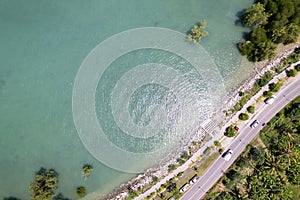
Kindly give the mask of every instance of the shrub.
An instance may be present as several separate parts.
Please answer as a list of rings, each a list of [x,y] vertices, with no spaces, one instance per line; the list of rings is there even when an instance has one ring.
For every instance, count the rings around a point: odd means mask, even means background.
[[[152,179],[152,180],[154,183],[158,181],[158,177],[157,176],[153,176]]]
[[[263,94],[262,96],[261,96],[256,100],[259,102],[261,102],[264,98]]]
[[[176,166],[173,164],[172,164],[168,166],[168,171],[170,172],[176,169]]]
[[[272,96],[274,94],[270,91],[264,91],[263,94],[264,97],[268,98]]]
[[[240,179],[241,178],[241,174],[235,170],[233,169],[229,170],[226,174],[226,177],[233,181],[233,180]]]
[[[241,97],[245,95],[245,92],[241,91],[240,90],[239,95]]]
[[[265,159],[265,154],[263,150],[259,149],[256,147],[251,147],[249,153],[248,152],[248,157],[252,160],[257,164],[260,165],[264,163]]]
[[[247,164],[248,166],[248,162],[249,163],[247,158],[243,157],[241,157],[237,160],[236,165],[241,168],[242,168],[246,166]]]
[[[193,162],[189,164],[189,168],[193,168],[196,164],[197,163]]]
[[[297,70],[293,69],[289,70],[286,70],[286,73],[288,77],[295,77],[297,73]]]
[[[183,172],[179,172],[177,175],[178,178],[182,177],[184,173]]]
[[[218,141],[214,141],[214,145],[217,147],[220,147],[221,145],[222,144]]]
[[[167,187],[167,191],[170,192],[174,191],[176,188],[176,183],[172,183]]]
[[[242,113],[239,115],[239,119],[245,121],[249,119],[249,118],[248,114],[244,113]]]
[[[246,96],[243,96],[240,100],[234,107],[234,109],[233,107],[234,111],[238,111],[242,109],[245,104],[246,104],[248,100]]]
[[[278,92],[280,88],[281,84],[282,83],[276,82],[278,83],[273,83],[269,84],[269,90],[273,92]]]
[[[177,163],[180,165],[184,164],[185,162],[185,160],[181,159],[177,159]]]
[[[189,157],[189,155],[185,150],[181,156],[181,158],[185,159],[186,161]]]
[[[268,84],[268,82],[272,79],[272,75],[271,72],[266,72],[261,78],[257,80],[257,84],[261,87],[262,87]]]
[[[300,65],[299,63],[296,67],[295,65],[295,69],[298,71],[300,71]]]
[[[233,108],[233,111],[240,111],[241,110],[243,106],[242,106],[239,102],[235,104]]]
[[[219,148],[218,152],[221,154],[223,153],[224,149],[223,148]]]
[[[254,113],[255,109],[255,107],[253,106],[249,106],[247,109],[248,112],[252,114]]]
[[[197,161],[201,161],[202,160],[202,156],[198,156],[200,157],[197,157]]]
[[[247,102],[248,100],[245,96],[241,98],[240,103],[242,106],[243,107]]]
[[[209,155],[211,151],[211,149],[212,148],[208,147],[204,150],[203,154],[204,152],[205,155]]]

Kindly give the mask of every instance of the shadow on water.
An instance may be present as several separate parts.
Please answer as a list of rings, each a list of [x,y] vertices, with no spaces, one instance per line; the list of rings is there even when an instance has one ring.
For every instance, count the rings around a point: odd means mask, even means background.
[[[53,200],[69,200],[71,199],[64,197],[60,192],[58,195],[53,198]]]
[[[20,199],[15,197],[9,196],[11,197],[5,197],[4,200],[22,200]]]
[[[4,89],[4,87],[6,83],[4,80],[0,80],[0,91],[3,87]]]
[[[235,20],[235,25],[238,26],[244,26],[242,23],[242,18],[246,10],[247,9],[244,9],[236,13],[236,17],[239,19]]]
[[[242,36],[244,39],[248,39],[249,37],[249,32],[244,32],[243,31]]]

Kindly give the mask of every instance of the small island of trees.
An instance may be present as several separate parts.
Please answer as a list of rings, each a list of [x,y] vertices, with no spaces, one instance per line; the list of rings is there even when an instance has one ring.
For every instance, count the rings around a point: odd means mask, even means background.
[[[30,183],[29,189],[31,194],[31,199],[34,200],[42,200],[40,199],[46,200],[50,200],[54,198],[55,194],[55,190],[57,189],[58,185],[58,176],[57,172],[53,169],[50,169],[48,170],[44,168],[42,168],[36,173],[35,177],[35,181]]]
[[[85,178],[86,179],[90,174],[93,170],[93,167],[91,165],[87,164],[86,164],[82,167],[82,174]]]
[[[194,26],[189,32],[188,37],[187,35],[188,40],[193,41],[195,43],[200,43],[202,39],[202,37],[204,37],[208,35],[208,32],[206,31],[205,30],[207,24],[206,20],[200,20],[202,21],[198,24],[194,25]]]

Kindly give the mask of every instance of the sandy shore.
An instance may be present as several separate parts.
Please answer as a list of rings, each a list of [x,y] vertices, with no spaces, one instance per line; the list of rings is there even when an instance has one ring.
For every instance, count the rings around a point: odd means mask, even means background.
[[[257,79],[258,79],[266,72],[271,70],[274,66],[278,65],[281,61],[283,59],[293,52],[295,47],[300,47],[300,36],[296,43],[284,46],[279,44],[276,52],[277,56],[273,60],[260,62],[255,64],[255,67],[253,71],[246,80],[242,82],[233,90],[229,92],[226,104],[227,109],[231,109],[240,99],[239,92],[241,91],[245,91],[251,88]],[[114,192],[108,195],[105,199],[116,200],[120,200],[125,199],[128,195],[128,188],[131,188],[133,190],[137,190],[140,188],[144,188],[152,182],[152,177],[155,176],[160,179],[164,177],[168,172],[168,165],[175,162],[175,158],[168,162],[156,168],[152,168],[147,170],[144,174],[139,175],[128,182],[119,186]],[[225,120],[224,124],[229,120],[231,116],[230,116]]]

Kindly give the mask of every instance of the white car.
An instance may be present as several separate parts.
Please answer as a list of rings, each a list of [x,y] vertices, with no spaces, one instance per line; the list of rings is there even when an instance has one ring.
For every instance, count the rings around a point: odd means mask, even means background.
[[[268,106],[269,105],[273,104],[275,100],[275,96],[274,95],[269,98],[265,100],[265,102]]]
[[[229,149],[221,156],[225,159],[223,160],[229,161],[231,159],[233,152],[231,149]]]
[[[179,191],[181,192],[179,193],[183,193],[188,189],[189,185],[187,182],[186,184],[185,184],[181,187]]]
[[[189,182],[190,184],[194,184],[199,178],[198,175],[194,175],[190,180]]]
[[[258,126],[259,122],[260,121],[256,120],[249,126],[254,129],[255,128]]]

